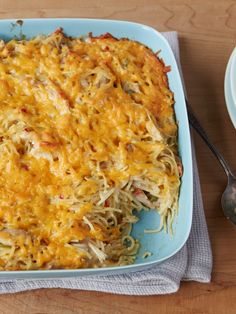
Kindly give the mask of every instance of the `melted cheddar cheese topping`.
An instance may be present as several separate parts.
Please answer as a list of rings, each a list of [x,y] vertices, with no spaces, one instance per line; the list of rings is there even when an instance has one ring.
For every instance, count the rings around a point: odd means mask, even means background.
[[[165,221],[176,212],[179,184],[179,174],[177,168],[177,150],[176,137],[177,131],[173,109],[173,96],[168,87],[166,72],[170,69],[147,48],[139,43],[127,39],[117,40],[109,35],[84,39],[66,37],[60,29],[49,36],[39,36],[30,40],[0,42],[0,269],[5,270],[96,267],[130,263],[129,247],[125,243],[128,236],[127,225],[137,220],[132,213],[133,208],[139,209],[144,205],[149,208],[153,207],[165,214]],[[131,244],[137,249],[137,241]]]

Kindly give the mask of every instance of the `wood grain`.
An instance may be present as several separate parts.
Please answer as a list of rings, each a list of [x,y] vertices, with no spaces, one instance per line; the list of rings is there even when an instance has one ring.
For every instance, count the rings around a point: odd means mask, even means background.
[[[225,106],[223,86],[225,69],[228,58],[236,43],[236,0],[220,1],[200,0],[196,1],[180,0],[151,1],[153,0],[109,1],[81,1],[69,0],[65,1],[47,0],[33,1],[27,0],[23,1],[4,0],[0,2],[0,18],[53,17],[84,17],[118,19],[128,20],[147,24],[161,31],[178,30],[180,38],[181,57],[184,75],[190,101],[197,115],[211,138],[236,172],[236,132],[231,123]],[[165,296],[137,297],[113,295],[95,292],[88,292],[67,290],[49,289],[0,296],[0,313],[114,313],[182,313],[207,314],[236,313],[236,230],[223,216],[220,204],[220,197],[226,183],[226,179],[218,163],[199,138],[195,135],[195,142],[202,187],[205,210],[212,245],[214,260],[212,283],[208,284],[185,282],[176,294]]]

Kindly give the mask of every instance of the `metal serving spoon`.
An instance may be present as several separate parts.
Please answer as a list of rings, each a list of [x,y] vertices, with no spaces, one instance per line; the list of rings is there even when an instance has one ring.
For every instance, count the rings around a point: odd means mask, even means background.
[[[218,160],[223,168],[226,174],[228,179],[228,183],[226,188],[223,194],[222,193],[221,203],[223,210],[225,216],[235,225],[236,225],[236,178],[234,174],[232,172],[229,166],[213,144],[212,144],[207,135],[205,131],[200,124],[193,112],[187,100],[186,100],[188,116],[190,124],[205,142],[207,145],[211,150]]]

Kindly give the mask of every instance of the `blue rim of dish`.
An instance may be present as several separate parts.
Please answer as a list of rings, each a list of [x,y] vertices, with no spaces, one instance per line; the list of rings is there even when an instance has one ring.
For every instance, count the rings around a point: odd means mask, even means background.
[[[232,65],[233,54],[231,54],[231,55],[226,68],[224,84],[224,89],[226,105],[228,110],[229,115],[234,126],[236,129],[236,104],[234,103],[231,86],[231,78],[230,76]],[[234,51],[236,51],[235,49]]]
[[[236,106],[236,47],[235,47],[232,53],[232,56],[230,70],[230,84],[232,96],[234,102],[235,108]]]

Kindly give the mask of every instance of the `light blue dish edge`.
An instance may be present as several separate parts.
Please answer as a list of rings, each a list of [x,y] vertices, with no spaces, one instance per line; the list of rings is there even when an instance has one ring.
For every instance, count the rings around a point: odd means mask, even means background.
[[[233,101],[233,103],[236,109],[236,47],[235,47],[231,55],[232,60],[231,58],[230,75],[230,85]]]
[[[229,115],[234,126],[235,129],[236,127],[236,104],[234,104],[234,103],[231,86],[231,79],[230,75],[232,66],[232,62],[233,54],[231,54],[230,58],[227,65],[225,73],[224,86],[224,91],[226,104],[228,112]]]
[[[0,271],[0,278],[6,278],[10,279],[15,278],[45,278],[66,277],[88,275],[94,274],[98,275],[121,273],[140,270],[161,262],[169,258],[178,252],[183,246],[187,240],[191,229],[193,202],[193,189],[192,166],[191,146],[189,126],[182,83],[176,62],[172,51],[166,39],[161,34],[151,27],[141,24],[125,21],[107,20],[89,19],[61,18],[59,19],[22,19],[27,23],[40,23],[45,22],[47,26],[58,23],[58,26],[63,26],[64,28],[63,22],[72,24],[67,26],[73,27],[73,22],[80,23],[96,23],[103,26],[106,25],[107,30],[111,32],[110,28],[117,26],[124,28],[128,27],[136,28],[137,33],[140,29],[144,29],[149,32],[155,34],[155,36],[164,42],[169,54],[171,58],[172,73],[176,76],[176,83],[178,86],[178,97],[181,101],[182,120],[181,125],[185,128],[184,145],[185,152],[183,156],[185,159],[185,169],[188,173],[187,181],[189,195],[187,199],[189,210],[188,214],[189,214],[188,226],[183,237],[181,245],[170,254],[157,261],[147,262],[140,264],[116,267],[110,267],[95,269],[50,270],[24,271]],[[0,24],[8,24],[16,22],[16,20],[11,20],[1,20]],[[37,26],[38,25],[33,25],[32,29]],[[53,30],[56,28],[53,25]],[[121,36],[124,37],[131,37],[129,36]],[[107,26],[110,24],[111,27]],[[88,29],[87,32],[91,30]],[[40,34],[41,32],[36,32]]]

